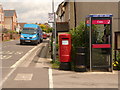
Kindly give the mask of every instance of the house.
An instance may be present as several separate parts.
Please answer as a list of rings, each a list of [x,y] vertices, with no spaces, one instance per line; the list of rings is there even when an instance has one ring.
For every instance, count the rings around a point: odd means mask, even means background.
[[[0,30],[2,30],[4,26],[4,14],[2,4],[0,4]]]
[[[62,2],[61,5],[60,3],[56,12],[57,16],[57,18],[56,22],[57,20],[56,24],[57,32],[68,32],[69,30],[69,23],[70,18],[69,15],[70,17],[69,12],[68,8],[69,10],[68,6],[69,4],[68,3],[70,2]]]
[[[79,25],[80,22],[85,20],[85,17],[90,14],[113,14],[113,30],[117,31],[119,26],[118,23],[120,19],[119,20],[120,14],[119,12],[120,8],[120,2],[118,2],[115,0],[115,2],[97,2],[99,1],[95,2],[66,2],[66,0],[65,1],[61,3],[58,7],[57,12],[56,10],[57,18],[57,22],[67,22],[69,23],[69,27],[71,27],[68,29],[71,29],[78,25]]]
[[[65,21],[64,18],[64,14],[65,10],[63,6],[64,4],[64,2],[63,2],[61,3],[60,3],[56,12],[57,16],[57,22],[64,22]]]
[[[44,26],[45,24],[48,29],[50,26],[48,23],[44,23]]]
[[[6,29],[15,31],[17,26],[17,15],[15,10],[4,10],[4,24]]]
[[[21,29],[20,25],[21,24],[17,23],[16,32],[20,33]]]
[[[120,1],[112,0],[112,2],[106,2],[108,1],[100,2],[101,1],[93,2],[69,2],[65,0],[63,0],[65,1],[60,4],[59,5],[56,13],[57,15],[57,22],[67,22],[69,27],[69,30],[68,31],[73,28],[74,28],[79,25],[81,21],[85,21],[86,16],[90,14],[113,14],[112,31],[113,29],[113,43],[114,41],[114,32],[119,31],[120,31],[120,12],[119,14],[120,10]]]
[[[26,23],[21,23],[23,22],[19,23],[18,22],[18,26],[21,32],[23,30],[24,24],[28,24]]]
[[[76,12],[76,22],[77,26],[80,22],[81,21],[82,21],[86,18],[84,17],[90,14],[113,14],[113,24],[112,22],[113,26],[113,30],[114,32],[120,30],[118,29],[119,23],[118,25],[119,17],[119,12],[120,6],[120,2],[75,2]]]

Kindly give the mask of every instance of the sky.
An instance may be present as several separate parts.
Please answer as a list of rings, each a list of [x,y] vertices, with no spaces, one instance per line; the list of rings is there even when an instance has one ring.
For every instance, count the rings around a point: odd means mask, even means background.
[[[18,19],[17,17],[18,22],[33,23],[37,23],[35,22],[40,23],[44,23],[48,22],[48,13],[51,13],[52,11],[52,0],[0,0],[2,3],[3,8],[6,9],[15,9],[17,13],[17,15]],[[91,2],[99,1],[106,2],[106,1],[110,2],[115,1],[120,1],[118,0],[76,0],[74,1],[86,2],[93,1]],[[65,0],[54,0],[55,11],[56,11],[59,4],[63,1]],[[71,0],[69,1],[73,1],[75,0]]]
[[[48,21],[48,13],[51,13],[52,11],[52,0],[20,0],[22,1],[18,0],[2,0],[2,2],[1,2],[4,10],[5,9],[15,9],[17,14],[17,18],[18,22],[33,23],[37,23],[35,22],[40,23],[47,23]],[[59,4],[63,1],[65,0],[54,0],[54,5],[55,11],[56,11]]]

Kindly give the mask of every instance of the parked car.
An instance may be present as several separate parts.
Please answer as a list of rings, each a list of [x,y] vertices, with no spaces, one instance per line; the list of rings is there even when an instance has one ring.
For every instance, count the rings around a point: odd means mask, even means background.
[[[50,34],[47,34],[47,37],[50,37]]]
[[[37,45],[38,43],[42,42],[43,39],[42,34],[43,36],[42,30],[38,25],[34,24],[25,24],[23,29],[21,33],[20,42],[20,44],[26,43],[30,42],[28,43],[33,43]]]
[[[47,35],[44,31],[43,34],[43,39],[47,39]]]

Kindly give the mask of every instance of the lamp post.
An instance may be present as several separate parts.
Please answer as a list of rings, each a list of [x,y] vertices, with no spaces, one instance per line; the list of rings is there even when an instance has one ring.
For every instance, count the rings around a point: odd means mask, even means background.
[[[52,0],[52,13],[54,13],[54,17],[53,28],[54,28],[53,31],[54,32],[53,35],[54,33],[53,40],[53,61],[57,60],[56,59],[56,16],[54,10],[54,0]]]

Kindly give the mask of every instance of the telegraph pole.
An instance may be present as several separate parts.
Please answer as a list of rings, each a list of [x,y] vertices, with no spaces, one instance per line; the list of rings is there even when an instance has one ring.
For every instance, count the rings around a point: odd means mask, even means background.
[[[54,10],[54,0],[52,0],[52,13],[54,13],[54,19],[53,26],[54,30],[53,28],[53,35],[54,33],[53,38],[53,61],[57,60],[56,59],[56,16]]]

